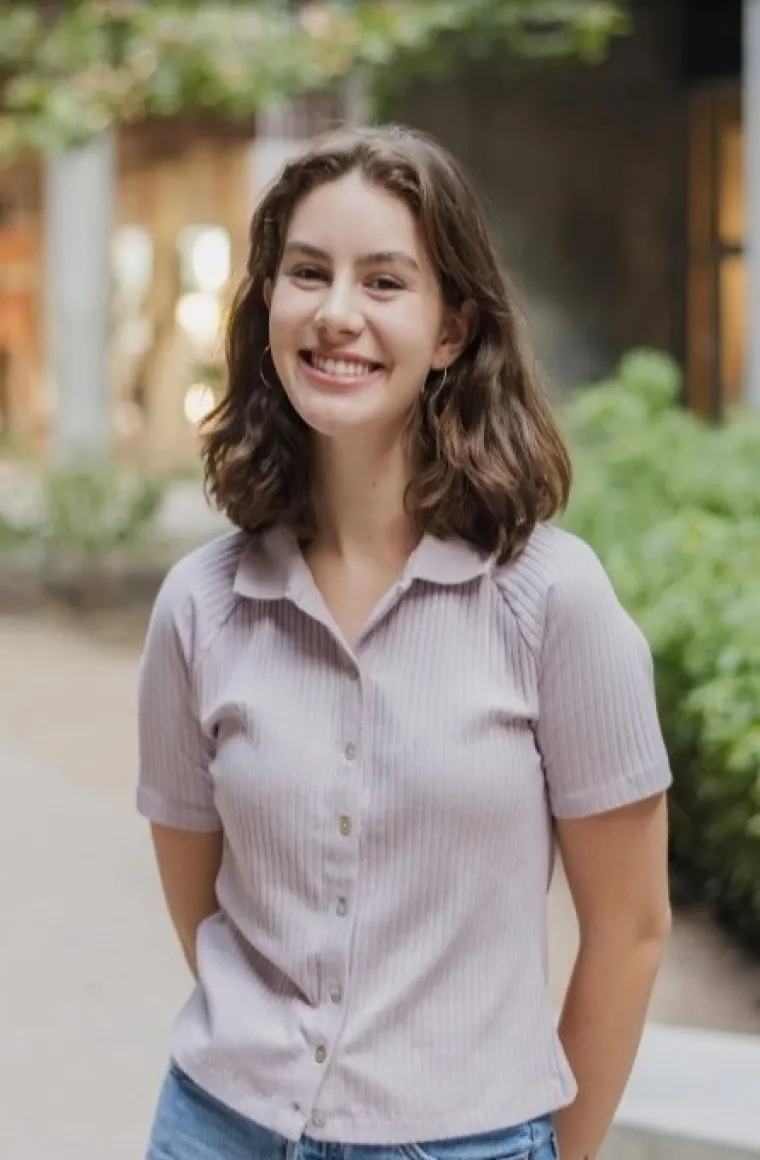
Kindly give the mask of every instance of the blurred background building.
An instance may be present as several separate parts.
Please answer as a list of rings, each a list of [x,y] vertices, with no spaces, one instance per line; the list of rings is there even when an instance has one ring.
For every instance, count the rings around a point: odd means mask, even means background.
[[[111,247],[109,407],[113,443],[118,454],[144,453],[154,467],[182,468],[198,458],[194,426],[209,408],[221,374],[222,354],[219,338],[223,314],[246,259],[248,230],[255,194],[262,183],[254,126],[191,115],[163,120],[156,118],[117,130]],[[46,372],[44,332],[45,246],[44,162],[27,159],[0,172],[0,343],[0,425],[8,441],[44,448],[56,413],[56,387]],[[323,108],[317,106],[291,112],[287,123],[263,137],[269,147],[261,151],[261,164],[268,177],[285,152],[284,141],[295,146],[328,123]],[[77,264],[66,272],[66,294],[76,294]],[[84,252],[71,257],[85,266]]]
[[[401,106],[402,116],[437,133],[472,167],[497,219],[504,253],[522,289],[543,362],[554,381],[565,387],[607,374],[623,350],[642,343],[671,352],[686,368],[687,401],[700,413],[719,414],[723,404],[738,402],[744,389],[747,288],[745,262],[745,134],[742,113],[742,0],[634,0],[632,34],[615,42],[605,63],[589,68],[570,61],[552,65],[530,62],[515,68],[496,60],[435,86],[423,86]]]
[[[748,279],[745,252],[747,171],[742,92],[742,1],[632,0],[632,34],[615,40],[604,63],[507,59],[498,53],[458,65],[451,76],[413,81],[387,102],[384,114],[433,131],[471,170],[489,204],[503,251],[524,299],[539,354],[551,380],[561,388],[604,375],[626,349],[643,344],[671,352],[686,366],[686,401],[701,414],[717,416],[745,390]],[[110,231],[110,280],[107,423],[109,442],[119,456],[138,455],[157,469],[182,470],[196,460],[195,424],[210,406],[221,375],[220,324],[245,260],[247,228],[257,193],[291,149],[346,115],[345,91],[340,96],[313,96],[235,122],[191,111],[180,116],[147,119],[119,127],[113,148]],[[73,273],[65,269],[66,285],[50,292],[62,264],[73,262],[87,279],[85,234],[77,251],[45,251],[51,201],[45,197],[45,161],[27,155],[0,171],[0,429],[4,443],[45,448],[62,407],[46,341],[46,297],[74,295]],[[80,424],[93,403],[92,384],[65,408]],[[104,180],[101,173],[81,171],[78,181]],[[94,379],[85,361],[71,375]],[[96,279],[89,292],[104,297]]]

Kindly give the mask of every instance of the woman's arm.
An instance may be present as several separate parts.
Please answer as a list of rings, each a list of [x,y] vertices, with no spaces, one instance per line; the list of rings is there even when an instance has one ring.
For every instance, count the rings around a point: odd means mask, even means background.
[[[555,1116],[561,1160],[594,1160],[610,1127],[634,1063],[654,982],[670,930],[667,858],[667,814],[664,794],[644,801],[595,816],[557,822],[558,836],[569,887],[576,907],[580,930],[580,947],[562,1013],[559,1033],[580,1091],[575,1102]]]
[[[202,921],[217,911],[216,882],[222,858],[223,836],[221,831],[200,832],[161,825],[153,823],[151,829],[164,896],[187,963],[194,977],[197,977],[196,946],[197,932]]]

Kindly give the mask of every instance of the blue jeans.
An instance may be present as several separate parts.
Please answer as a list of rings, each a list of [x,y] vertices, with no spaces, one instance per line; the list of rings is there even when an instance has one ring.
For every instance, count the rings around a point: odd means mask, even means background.
[[[303,1138],[295,1144],[236,1113],[200,1088],[176,1066],[172,1065],[161,1092],[146,1160],[557,1160],[556,1144],[550,1115],[518,1126],[471,1137],[393,1146],[335,1144]]]

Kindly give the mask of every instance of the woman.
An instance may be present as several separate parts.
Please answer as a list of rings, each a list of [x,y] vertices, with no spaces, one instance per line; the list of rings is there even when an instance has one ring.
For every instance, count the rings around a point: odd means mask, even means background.
[[[205,546],[172,569],[155,604],[141,670],[139,808],[151,821],[165,898],[196,985],[174,1028],[171,1066],[153,1125],[149,1160],[262,1157],[447,1160],[585,1160],[598,1154],[631,1068],[668,929],[665,792],[671,779],[655,710],[649,653],[590,548],[548,523],[567,500],[570,473],[566,452],[519,343],[515,315],[475,196],[453,160],[433,142],[405,129],[338,132],[287,166],[254,214],[248,273],[232,311],[228,339],[229,387],[205,434],[205,466],[210,492],[240,531]],[[557,840],[580,921],[580,949],[558,1031],[547,995],[547,897]]]

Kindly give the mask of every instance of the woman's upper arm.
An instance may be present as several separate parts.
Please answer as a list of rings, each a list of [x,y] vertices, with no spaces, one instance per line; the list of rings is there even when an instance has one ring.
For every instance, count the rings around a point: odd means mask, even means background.
[[[631,805],[593,816],[557,821],[558,840],[565,872],[577,915],[582,941],[590,945],[600,934],[606,941],[617,932],[622,939],[659,939],[668,932],[670,919],[668,872],[668,830],[666,797],[661,793]]]
[[[651,654],[646,639],[619,602],[610,581],[596,556],[584,543],[570,539],[567,564],[548,592],[539,667],[539,694],[536,738],[542,759],[552,811],[558,819],[583,818],[627,806],[662,793],[671,783],[669,763],[658,719]]]
[[[200,719],[193,677],[193,610],[187,583],[181,571],[174,570],[165,581],[154,606],[141,661],[138,684],[138,776],[137,803],[139,811],[153,823],[194,831],[211,832],[222,829],[215,805],[213,784],[210,768],[214,753],[213,739],[204,732]]]
[[[565,870],[585,940],[597,931],[628,928],[633,936],[659,935],[668,923],[667,812],[665,793],[671,782],[669,763],[658,719],[651,654],[645,638],[618,601],[610,581],[594,553],[579,541],[573,543],[571,567],[557,580],[548,597],[540,668],[537,736]]]
[[[193,676],[193,643],[195,639],[192,604],[181,572],[170,574],[156,600],[140,665],[138,689],[138,809],[150,822],[161,882],[169,910],[191,970],[195,971],[195,941],[199,924],[217,909],[216,882],[221,862],[223,841],[221,821],[216,809],[210,768],[214,753],[213,739],[204,732],[199,715]]]

